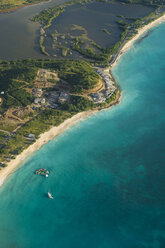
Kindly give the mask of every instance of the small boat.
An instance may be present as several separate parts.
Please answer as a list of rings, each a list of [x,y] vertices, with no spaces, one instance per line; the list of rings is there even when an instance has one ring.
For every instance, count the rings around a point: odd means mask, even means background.
[[[51,193],[49,192],[48,191],[48,196],[50,199],[54,199]]]
[[[41,169],[43,168],[36,170],[35,173],[37,175],[41,175],[47,177],[48,177],[49,173],[49,171],[45,169]]]

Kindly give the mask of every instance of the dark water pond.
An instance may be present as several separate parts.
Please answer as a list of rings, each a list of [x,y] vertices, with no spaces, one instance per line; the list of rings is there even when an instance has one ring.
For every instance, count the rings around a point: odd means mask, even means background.
[[[61,34],[68,35],[68,33],[71,34],[73,26],[77,25],[82,28],[84,28],[86,34],[88,38],[93,40],[102,47],[109,47],[115,44],[120,38],[122,31],[117,23],[121,19],[121,15],[123,21],[129,23],[134,21],[128,18],[134,18],[134,19],[143,17],[149,14],[153,10],[152,8],[140,5],[135,5],[116,3],[106,3],[97,2],[93,3],[87,4],[83,6],[81,5],[76,5],[68,7],[65,11],[54,20],[52,25],[47,32],[48,37],[45,42],[45,45],[49,53],[52,54],[54,53],[54,49],[52,47],[51,39],[51,34],[56,30]],[[109,33],[105,32],[105,28],[109,32]],[[69,41],[65,42],[69,45]]]
[[[40,4],[28,6],[8,14],[0,14],[0,59],[15,59],[30,58],[28,57],[35,58],[44,58],[45,56],[41,54],[38,41],[39,37],[39,30],[40,24],[31,22],[30,19],[35,15],[44,9],[50,7],[66,2],[65,0],[53,0],[50,2],[45,2]]]
[[[116,15],[123,15],[129,17],[140,17],[144,16],[152,11],[152,9],[148,7],[137,5],[122,5],[118,3],[112,4],[98,3],[94,3],[83,6],[79,5],[72,6],[70,7],[54,21],[52,28],[55,28],[61,32],[67,32],[68,26],[74,24],[81,25],[87,30],[89,38],[93,39],[99,44],[106,47],[110,45],[115,43],[119,38],[121,31],[116,24],[116,20],[119,19]],[[12,13],[0,15],[0,29],[1,33],[0,38],[0,59],[8,59],[37,58],[46,58],[40,51],[39,44],[39,29],[40,25],[38,23],[34,23],[30,21],[31,18],[42,10],[46,8],[54,6],[62,3],[67,1],[61,0],[52,0],[51,2],[47,2],[36,5],[31,6],[20,9]],[[111,34],[107,35],[102,29],[107,27]]]

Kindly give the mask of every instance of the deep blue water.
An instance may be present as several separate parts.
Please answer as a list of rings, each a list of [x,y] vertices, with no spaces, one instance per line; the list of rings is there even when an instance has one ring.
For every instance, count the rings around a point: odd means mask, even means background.
[[[164,109],[165,89],[165,24],[158,27],[145,39],[140,43],[135,44],[132,49],[121,58],[113,73],[122,90],[122,103],[106,111],[102,111],[88,119],[76,125],[44,146],[25,162],[24,166],[20,167],[0,190],[0,248],[49,248],[53,247],[58,248],[165,248],[165,195],[165,164],[164,141],[165,135],[164,131],[165,121]],[[51,171],[50,175],[47,179],[33,174],[34,169],[45,167]],[[54,200],[48,199],[46,195],[48,189],[54,196]]]

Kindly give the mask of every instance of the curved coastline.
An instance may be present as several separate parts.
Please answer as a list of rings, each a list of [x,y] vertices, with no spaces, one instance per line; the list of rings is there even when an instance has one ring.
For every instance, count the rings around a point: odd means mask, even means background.
[[[90,110],[88,111],[82,112],[75,115],[73,117],[66,120],[63,123],[56,127],[53,127],[48,131],[40,135],[39,139],[37,139],[35,143],[31,145],[20,154],[13,160],[9,162],[7,167],[6,167],[0,171],[0,185],[1,187],[8,177],[10,175],[16,170],[23,160],[29,156],[34,152],[39,149],[45,144],[78,122],[98,112],[98,110]],[[142,28],[139,29],[137,34],[122,47],[116,59],[113,64],[112,64],[107,68],[105,70],[112,74],[112,71],[113,67],[117,65],[117,63],[123,54],[129,50],[132,46],[134,42],[138,40],[145,32],[158,25],[163,23],[165,20],[165,14],[160,17]],[[109,106],[110,107],[115,104],[121,102],[121,92],[118,96],[118,98],[114,103]]]
[[[141,28],[138,29],[138,33],[130,40],[128,40],[124,46],[123,46],[119,52],[119,53],[116,59],[112,65],[110,66],[111,70],[113,66],[114,67],[117,63],[121,56],[131,48],[134,42],[138,40],[144,33],[148,31],[152,28],[161,24],[164,22],[165,22],[165,14],[162,15],[162,16],[156,19],[145,26]]]
[[[90,111],[85,111],[77,114],[70,118],[64,121],[63,123],[56,127],[57,126],[55,126],[51,128],[47,131],[41,134],[39,138],[36,141],[36,142],[31,145],[21,153],[14,159],[9,162],[7,167],[3,168],[0,172],[0,186],[2,186],[7,177],[15,171],[16,169],[21,163],[24,160],[28,157],[34,152],[39,149],[45,144],[51,140],[55,137],[71,127],[72,126],[76,124],[78,122],[83,120],[93,114],[97,112],[97,110],[93,111],[94,110],[88,110]]]

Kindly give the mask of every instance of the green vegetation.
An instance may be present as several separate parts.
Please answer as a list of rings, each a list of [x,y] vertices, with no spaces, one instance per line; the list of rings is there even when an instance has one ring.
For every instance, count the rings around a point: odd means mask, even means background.
[[[43,60],[31,59],[20,61],[0,61],[0,89],[6,93],[2,95],[2,102],[0,106],[0,111],[1,117],[5,118],[6,112],[14,111],[20,108],[24,109],[30,107],[33,109],[34,98],[32,94],[34,87],[35,79],[39,68],[49,69],[57,72],[60,82],[53,78],[48,80],[49,86],[45,89],[45,93],[49,96],[49,91],[53,91],[51,87],[57,87],[59,92],[60,84],[66,84],[69,90],[69,99],[63,104],[59,102],[58,109],[53,109],[54,105],[44,106],[40,106],[37,110],[30,112],[24,112],[21,121],[28,116],[34,118],[30,118],[22,124],[17,125],[14,121],[10,123],[6,123],[0,122],[0,129],[5,131],[14,132],[6,142],[6,137],[9,137],[7,133],[0,131],[0,142],[2,145],[0,151],[0,162],[9,160],[22,151],[35,141],[26,137],[31,133],[37,138],[42,133],[51,127],[60,125],[65,120],[79,112],[95,108],[102,108],[114,104],[119,94],[119,89],[117,89],[110,98],[105,99],[102,103],[96,104],[88,98],[89,90],[93,89],[98,83],[101,78],[93,69],[91,64],[100,64],[104,66],[108,64],[111,58],[114,58],[121,46],[136,33],[137,28],[141,27],[152,20],[157,16],[156,10],[147,17],[139,19],[128,18],[123,16],[118,16],[119,20],[116,22],[122,31],[119,41],[114,46],[107,48],[103,48],[90,39],[90,45],[84,45],[85,41],[85,35],[77,37],[72,36],[72,47],[66,47],[61,44],[61,52],[63,57],[67,56],[69,49],[77,51],[90,61],[80,60],[61,60],[49,59]],[[43,54],[48,55],[44,45],[44,40],[46,36],[45,30],[51,26],[53,20],[65,11],[66,7],[76,4],[86,4],[94,0],[87,0],[83,1],[75,0],[62,5],[44,10],[37,16],[32,19],[39,22],[43,25],[40,31],[40,47]],[[147,5],[157,6],[163,2],[163,0],[153,1],[143,0],[125,0],[121,2],[148,4]],[[27,0],[24,2],[15,0],[15,4],[28,4],[40,1],[38,0]],[[0,7],[5,6],[4,1],[12,8],[12,0],[2,0]],[[111,33],[104,27],[103,31],[108,35]],[[52,38],[57,41],[57,34],[52,34]],[[19,116],[16,116],[16,121],[19,122]],[[97,1],[108,2],[108,0],[99,0]],[[12,112],[10,117],[14,119]],[[62,34],[59,34],[62,40]],[[89,39],[86,35],[86,40]],[[15,128],[18,128],[15,132]]]
[[[81,43],[81,39],[77,38],[76,37],[75,41],[72,46],[72,49],[78,52],[83,55],[87,58],[98,61],[103,62],[107,60],[108,62],[108,57],[109,57],[105,51],[106,51],[106,49],[98,47],[99,50],[100,48],[101,53],[97,54],[92,50],[94,49],[89,48],[85,49],[80,47]]]
[[[165,4],[165,0],[116,0],[114,1],[124,2],[122,3],[136,4],[140,4],[149,6],[153,6],[156,7],[161,6]]]
[[[10,123],[6,123],[8,122],[2,123],[0,121],[0,129],[4,130],[3,131],[11,132],[18,126],[16,124]]]
[[[9,11],[13,9],[15,9],[22,6],[32,4],[38,3],[44,0],[1,0],[0,3],[0,11]]]
[[[37,70],[36,68],[29,68],[25,67],[18,62],[18,65],[17,62],[8,62],[0,65],[0,83],[1,91],[2,89],[5,93],[3,98],[3,102],[0,108],[0,110],[13,107],[24,106],[31,104],[33,100],[33,98],[31,94],[25,89],[31,88],[33,85],[33,81],[35,78]]]
[[[79,96],[74,96],[72,95],[69,103],[67,103],[62,107],[66,110],[70,112],[80,112],[88,110],[93,108],[97,106],[93,103],[93,102],[86,98]]]
[[[76,93],[80,93],[93,88],[98,82],[99,76],[96,72],[93,71],[92,67],[89,63],[85,61],[61,60],[55,60],[51,59],[47,60],[29,60],[9,62],[0,62],[0,87],[5,93],[3,96],[3,101],[0,107],[0,113],[4,113],[7,109],[15,107],[27,106],[34,102],[34,98],[31,92],[34,86],[34,82],[38,68],[49,68],[58,72],[60,78],[64,80],[69,84],[71,88],[71,92]],[[49,79],[49,83],[56,83],[56,79]]]
[[[40,115],[39,114],[36,118],[29,122],[22,128],[18,130],[17,135],[26,136],[30,133],[33,133],[36,137],[36,138],[43,132],[49,129],[51,125],[52,126],[57,126],[61,124],[64,120],[72,116],[71,115],[71,114],[66,111],[62,110],[45,109]]]
[[[0,11],[10,11],[13,9],[19,8],[19,7],[32,4],[38,3],[44,1],[42,0],[1,0],[0,5]],[[149,6],[160,6],[165,4],[165,0],[115,0],[113,1],[118,1],[123,3],[136,4],[141,4]],[[42,16],[40,19],[38,16],[38,20],[42,19],[40,20],[43,22],[47,22],[50,16],[52,19],[52,13],[54,17],[56,17],[57,11],[56,7],[55,6],[53,10],[46,11],[48,10],[42,12]],[[72,4],[78,3],[82,5],[86,4],[84,3],[92,2],[93,0],[77,0],[64,4],[64,8],[65,6],[74,5]],[[103,2],[107,3],[110,1],[106,0],[96,0],[96,2]],[[34,19],[37,20],[37,18]]]
[[[40,12],[39,15],[35,16],[32,20],[36,22],[40,22],[43,25],[44,29],[45,29],[51,26],[53,20],[59,16],[60,14],[64,12],[66,7],[71,6],[75,4],[79,4],[84,5],[82,4],[87,3],[92,1],[94,0],[84,0],[86,1],[80,0],[72,0],[74,1],[70,1],[61,5],[46,9]]]
[[[54,19],[58,17],[63,11],[64,13],[64,8],[60,7],[52,7],[54,8],[50,8],[46,10],[44,10],[37,16],[33,18],[33,21],[40,21],[40,23],[44,26],[44,30],[45,29],[51,26],[51,24],[53,20]]]
[[[129,24],[125,22],[121,19],[117,21],[116,21],[119,26],[121,30],[126,30],[128,25]]]
[[[121,48],[122,44],[132,37],[137,33],[137,29],[145,25],[164,13],[164,12],[159,13],[157,10],[155,10],[147,16],[139,19],[134,19],[130,18],[134,22],[130,23],[126,23],[126,19],[130,19],[128,18],[120,19],[117,23],[122,31],[121,35],[120,36],[120,40],[117,42],[111,47],[107,48],[103,48],[99,47],[96,43],[92,44],[94,45],[100,50],[100,54],[96,54],[91,48],[85,49],[81,48],[81,39],[77,38],[72,46],[72,49],[75,50],[87,58],[91,60],[91,62],[96,64],[99,65],[106,66],[109,62],[112,55],[117,54],[118,50]],[[104,32],[109,32],[108,30],[104,29]]]
[[[66,57],[68,52],[69,48],[65,47],[60,48],[62,49],[62,56],[65,57]]]
[[[41,51],[44,55],[49,56],[48,52],[47,52],[45,47],[43,43],[44,43],[44,36],[41,35],[40,38],[40,47]]]
[[[49,68],[57,71],[59,75],[60,78],[66,81],[70,84],[71,88],[71,92],[76,93],[80,93],[85,91],[86,90],[91,89],[97,84],[100,77],[92,68],[92,67],[87,61],[77,60],[78,61],[72,60],[62,60],[49,59],[45,60],[31,60],[31,66],[37,68],[35,67],[42,68]],[[25,60],[23,64],[25,66],[29,62]]]
[[[10,159],[11,155],[17,155],[34,142],[34,140],[30,140],[25,137],[30,133],[33,133],[36,137],[36,138],[42,133],[47,130],[52,126],[57,126],[61,124],[64,120],[70,118],[73,114],[63,110],[57,111],[59,110],[57,110],[48,109],[44,111],[34,119],[32,120],[26,124],[16,132],[10,140],[4,145],[2,149],[0,149],[0,159],[1,161],[5,159],[6,157]]]
[[[5,113],[12,108],[12,111],[17,112],[18,108],[23,110],[24,115],[22,119],[27,117],[26,115],[33,117],[29,119],[22,124],[22,122],[18,125],[14,122],[9,123],[10,121],[3,123],[1,119],[0,126],[0,162],[4,163],[4,165],[16,155],[23,151],[26,148],[36,140],[28,138],[29,133],[35,134],[35,138],[38,138],[40,134],[47,130],[51,127],[60,125],[65,120],[79,112],[91,109],[105,107],[106,103],[102,104],[96,104],[87,98],[87,91],[97,85],[100,77],[92,68],[92,67],[88,62],[84,61],[62,60],[49,59],[45,60],[29,59],[27,60],[19,61],[19,60],[12,62],[0,61],[0,87],[4,90],[5,94],[2,96],[3,100],[1,107],[1,113]],[[49,73],[52,69],[52,76],[55,69],[58,74],[58,77],[66,82],[69,86],[71,94],[70,95],[70,100],[60,105],[58,109],[53,109],[49,106],[38,109],[38,112],[24,112],[25,107],[29,105],[34,101],[31,93],[34,86],[34,81],[35,81],[37,72],[39,68],[49,69]],[[56,83],[55,78],[49,79],[50,83]],[[85,91],[84,96],[78,94]],[[52,90],[52,88],[48,88],[48,90]],[[15,130],[16,126],[18,130]],[[9,132],[5,132],[6,129]]]
[[[112,96],[110,97],[112,98],[107,98],[106,103],[109,104],[110,104],[116,100],[117,94],[119,94],[119,89],[116,89]]]
[[[75,93],[79,93],[92,88],[97,84],[99,77],[97,73],[93,71],[92,66],[88,62],[84,61],[62,60],[55,60],[51,59],[49,60],[29,60],[10,62],[2,62],[0,65],[0,86],[3,91],[5,91],[3,102],[1,106],[1,110],[7,108],[21,106],[25,106],[31,104],[34,100],[31,93],[27,89],[33,87],[33,83],[37,72],[37,68],[50,68],[58,71],[60,79],[63,79],[69,83],[71,87],[71,91]],[[50,82],[55,83],[54,79],[50,80]]]
[[[136,34],[138,28],[146,24],[151,21],[162,13],[163,10],[159,11],[160,2],[162,4],[164,0],[153,1],[143,0],[145,1],[137,0],[126,0],[122,1],[118,0],[121,2],[134,4],[138,3],[143,4],[154,7],[154,11],[146,17],[138,19],[121,15],[116,16],[120,18],[117,23],[122,32],[120,36],[120,40],[112,46],[107,48],[102,47],[88,37],[88,32],[82,27],[75,24],[71,31],[80,30],[84,32],[74,36],[74,34],[70,31],[70,36],[65,35],[62,33],[57,33],[51,34],[53,41],[54,42],[52,46],[57,54],[61,48],[61,54],[63,57],[67,56],[69,50],[71,55],[72,53],[70,49],[77,52],[85,58],[91,63],[98,65],[107,66],[122,45],[126,41]],[[68,2],[61,5],[44,10],[38,15],[32,19],[33,21],[37,21],[42,24],[41,33],[40,43],[41,51],[46,55],[48,55],[43,44],[45,35],[45,29],[51,26],[53,20],[66,10],[67,7],[75,4],[79,4],[83,5],[97,1],[98,2],[106,2],[107,4],[111,3],[110,1],[94,0],[88,0],[84,1],[78,0],[73,0],[75,1]],[[106,28],[101,29],[108,35],[110,35],[110,31]],[[59,38],[63,38],[64,42],[59,39]],[[69,46],[65,45],[69,43]]]
[[[105,28],[104,27],[103,32],[104,32],[108,35],[110,35],[110,32]]]
[[[76,93],[84,92],[86,90],[91,89],[98,83],[99,75],[95,72],[93,71],[92,67],[89,63],[85,61],[81,61],[65,60],[66,61],[61,60],[56,62],[56,61],[52,64],[53,68],[59,71],[59,76],[62,80],[63,79],[69,83],[72,87],[72,88],[71,92]]]
[[[26,106],[31,104],[32,103],[34,99],[30,93],[29,93],[24,89],[19,89],[9,92],[13,98],[14,98],[20,102],[22,106]]]
[[[5,139],[7,135],[6,133],[0,131],[0,143],[2,143]]]

